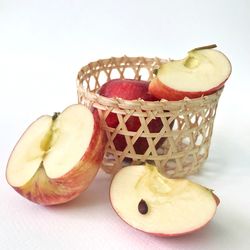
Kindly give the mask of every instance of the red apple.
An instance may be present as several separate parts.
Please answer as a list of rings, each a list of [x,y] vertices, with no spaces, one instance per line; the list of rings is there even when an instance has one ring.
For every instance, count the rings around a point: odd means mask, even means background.
[[[140,98],[147,101],[155,101],[159,100],[148,92],[148,87],[149,83],[148,81],[132,79],[114,79],[109,81],[102,85],[99,91],[99,94],[103,96],[111,98],[114,97],[122,98],[126,100],[136,100]]]
[[[99,91],[100,95],[111,98],[115,97],[122,98],[126,100],[136,100],[140,98],[146,101],[154,101],[159,100],[149,93],[148,90],[149,82],[140,80],[128,79],[115,79],[109,81],[102,86]],[[134,144],[134,149],[137,154],[144,154],[149,146],[146,138],[139,137]],[[135,116],[131,116],[126,123],[127,130],[136,132],[141,126],[139,118]],[[114,143],[116,150],[120,151],[124,151],[127,145],[127,143],[124,135],[118,134],[114,139]],[[158,133],[163,128],[163,124],[160,118],[157,118],[150,121],[148,128],[151,133]],[[118,126],[119,122],[116,114],[111,112],[106,119],[106,122],[109,127],[115,128]],[[157,146],[162,144],[163,140],[159,140]]]
[[[232,70],[230,61],[223,53],[217,50],[213,49],[216,45],[201,47],[190,51],[187,57],[181,60],[173,60],[161,65],[157,72],[156,78],[152,80],[149,86],[149,92],[153,95],[160,99],[166,99],[172,101],[176,101],[184,99],[185,97],[192,98],[197,98],[205,95],[209,95],[214,93],[218,90],[223,87],[230,75]]]
[[[129,166],[121,169],[113,178],[110,188],[110,199],[112,206],[119,217],[131,226],[142,231],[158,236],[162,236],[166,237],[177,236],[193,232],[205,226],[212,219],[215,214],[219,201],[218,197],[214,195],[211,190],[186,179],[170,179],[165,177],[160,174],[155,166],[149,165]]]
[[[64,203],[75,198],[88,187],[97,173],[103,158],[106,139],[104,132],[100,128],[99,117],[95,115],[83,105],[78,104],[67,107],[61,114],[57,113],[52,117],[48,115],[42,116],[30,125],[18,142],[13,151],[9,159],[7,167],[6,176],[8,183],[19,193],[26,198],[36,203],[47,205],[51,205]]]

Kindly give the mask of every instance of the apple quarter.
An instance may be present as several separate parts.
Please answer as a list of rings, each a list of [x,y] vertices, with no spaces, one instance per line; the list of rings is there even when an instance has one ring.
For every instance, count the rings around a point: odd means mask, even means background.
[[[136,166],[129,166],[122,169],[116,174],[112,181],[110,189],[110,198],[112,206],[120,218],[136,229],[149,233],[161,236],[177,236],[195,231],[207,224],[215,214],[217,206],[217,202],[211,190],[185,179],[170,179],[163,176],[158,172],[156,166],[146,165],[138,165]],[[137,207],[142,199],[147,205],[146,213],[141,213]]]
[[[228,58],[220,51],[213,49],[217,45],[211,45],[213,46],[202,47],[189,51],[188,56],[180,60],[171,60],[168,62],[161,65],[160,66],[157,72],[156,78],[152,79],[149,88],[150,93],[158,98],[173,101],[177,101],[185,98],[197,98],[205,95],[209,95],[214,93],[218,90],[223,87],[230,75],[232,70],[231,64]]]

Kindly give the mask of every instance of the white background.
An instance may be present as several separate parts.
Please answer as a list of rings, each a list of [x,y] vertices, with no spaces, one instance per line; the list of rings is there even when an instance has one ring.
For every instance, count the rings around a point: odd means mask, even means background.
[[[250,165],[250,131],[249,93],[250,49],[250,0],[211,0],[207,1],[195,0],[183,1],[175,0],[149,1],[115,0],[95,1],[73,0],[56,1],[0,0],[0,7],[0,150],[0,249],[120,249],[193,249],[213,250],[222,249],[250,249]],[[77,71],[84,65],[91,61],[112,56],[120,56],[126,54],[130,56],[156,56],[168,58],[182,58],[190,48],[215,43],[228,55],[233,65],[233,72],[220,100],[209,158],[198,175],[193,178],[199,182],[214,189],[221,199],[217,214],[211,223],[199,232],[182,237],[170,239],[154,237],[132,229],[118,218],[111,208],[108,197],[110,178],[101,171],[88,190],[75,200],[65,205],[53,207],[43,207],[32,203],[19,196],[5,181],[5,170],[8,157],[16,142],[26,127],[40,115],[62,110],[68,105],[77,101],[75,82]]]

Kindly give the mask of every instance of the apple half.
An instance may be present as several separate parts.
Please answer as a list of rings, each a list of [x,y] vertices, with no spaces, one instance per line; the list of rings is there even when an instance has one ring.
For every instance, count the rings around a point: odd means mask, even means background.
[[[155,166],[149,165],[139,165],[126,167],[120,170],[113,178],[110,189],[110,199],[114,209],[120,218],[136,229],[159,236],[163,236],[167,237],[183,235],[197,230],[203,227],[212,219],[215,214],[219,200],[217,196],[215,196],[211,190],[185,179],[169,179],[160,174]]]
[[[57,113],[53,116],[45,115],[39,118],[29,126],[20,139],[14,149],[10,157],[7,165],[6,176],[8,183],[20,194],[33,202],[45,205],[52,205],[64,203],[75,198],[83,191],[87,188],[97,173],[103,158],[106,139],[104,132],[100,128],[98,115],[93,115],[91,111],[81,104],[76,104],[68,107],[61,113]]]
[[[184,99],[186,97],[190,98],[190,99],[212,94],[224,86],[231,73],[232,68],[229,59],[221,52],[214,49],[217,45],[211,45],[194,49],[189,52],[187,57],[181,60],[171,60],[168,62],[161,65],[157,71],[156,76],[151,82],[149,86],[149,92],[156,97],[160,99],[166,99],[170,101],[176,101]]]

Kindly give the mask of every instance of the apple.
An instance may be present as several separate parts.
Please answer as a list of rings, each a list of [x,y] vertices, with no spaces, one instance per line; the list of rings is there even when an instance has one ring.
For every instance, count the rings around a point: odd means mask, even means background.
[[[114,97],[122,98],[126,100],[136,100],[140,98],[147,101],[157,101],[158,99],[149,93],[148,90],[149,83],[148,81],[132,79],[113,79],[103,84],[99,90],[99,94],[103,96],[111,98]]]
[[[110,188],[110,199],[112,206],[119,217],[132,227],[154,235],[167,237],[183,235],[198,230],[207,224],[214,217],[220,199],[209,189],[186,179],[170,179],[160,174],[155,166],[149,165],[138,165],[136,166],[129,166],[121,169],[113,178]]]
[[[106,137],[104,133],[100,128],[99,118],[97,115],[93,115],[91,111],[81,104],[76,104],[68,107],[61,113],[55,113],[54,116],[45,115],[40,117],[28,127],[16,145],[10,157],[7,165],[6,176],[8,183],[19,193],[26,198],[36,203],[46,205],[53,205],[67,202],[75,198],[88,187],[97,173],[103,159]]]
[[[209,95],[214,93],[218,90],[223,87],[226,81],[230,76],[232,68],[229,59],[221,52],[214,49],[217,45],[211,45],[194,49],[188,52],[188,56],[181,60],[172,60],[161,65],[157,71],[156,76],[150,83],[149,88],[150,93],[160,99],[166,99],[170,101],[176,101],[184,99],[186,97],[191,98],[197,98],[205,95]]]
[[[158,99],[151,95],[148,91],[149,82],[141,80],[129,79],[114,79],[107,82],[100,88],[98,93],[103,96],[110,98],[122,98],[126,100],[133,100],[142,99],[146,101],[157,101]],[[138,154],[144,154],[149,146],[146,138],[139,137],[135,142],[134,145],[135,152]],[[139,118],[135,116],[131,116],[126,122],[126,126],[128,131],[136,132],[141,126]],[[148,128],[151,133],[158,133],[163,128],[163,124],[160,118],[156,118],[151,120],[148,125]],[[120,151],[124,151],[127,145],[126,139],[124,135],[117,134],[113,141],[115,146],[116,150]],[[114,128],[118,127],[119,122],[118,118],[116,114],[111,112],[106,119],[106,123],[109,127]],[[158,147],[162,144],[164,140],[160,139],[155,147]]]

